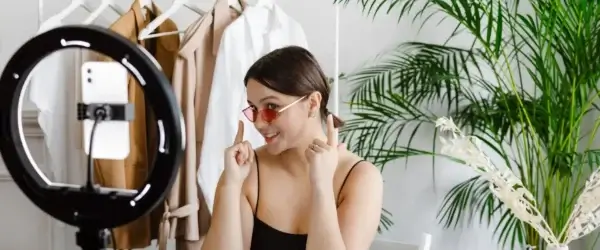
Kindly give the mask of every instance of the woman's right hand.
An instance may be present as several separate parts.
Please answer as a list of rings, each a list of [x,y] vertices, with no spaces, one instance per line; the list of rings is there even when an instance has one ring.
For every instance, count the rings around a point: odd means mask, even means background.
[[[249,174],[254,158],[254,151],[251,145],[248,141],[243,141],[244,131],[244,125],[242,121],[238,121],[238,130],[233,145],[229,147],[225,150],[224,169],[224,181],[228,184],[241,185]]]

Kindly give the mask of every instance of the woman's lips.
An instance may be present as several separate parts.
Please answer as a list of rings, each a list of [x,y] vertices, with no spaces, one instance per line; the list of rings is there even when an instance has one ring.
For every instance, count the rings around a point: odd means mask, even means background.
[[[279,134],[280,133],[270,133],[272,134],[263,135],[265,139],[266,143],[272,143],[276,138]]]

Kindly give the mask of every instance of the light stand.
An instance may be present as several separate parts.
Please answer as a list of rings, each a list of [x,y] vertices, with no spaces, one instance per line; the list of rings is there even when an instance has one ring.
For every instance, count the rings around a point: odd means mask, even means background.
[[[91,131],[90,140],[90,145],[88,159],[88,178],[85,186],[81,187],[80,191],[86,193],[93,195],[98,193],[99,189],[93,185],[92,173],[93,169],[93,161],[92,159],[95,134],[97,126],[101,121],[131,121],[134,117],[134,109],[132,104],[119,104],[97,103],[87,104],[77,103],[77,120],[94,120],[94,124]],[[80,230],[76,234],[76,244],[84,250],[91,249],[89,250],[105,249],[111,244],[115,250],[116,243],[110,241],[113,239],[111,231],[94,225],[86,224],[85,227],[80,226]]]
[[[76,237],[77,244],[84,250],[105,249],[111,236],[108,229],[124,225],[135,220],[150,211],[164,199],[175,178],[184,148],[182,116],[168,80],[147,52],[118,34],[101,27],[75,25],[59,27],[41,34],[26,42],[10,59],[0,77],[0,153],[11,176],[23,193],[38,207],[46,213],[63,222],[79,228]],[[156,117],[160,141],[155,160],[145,184],[137,190],[125,190],[96,187],[92,185],[83,186],[52,182],[45,177],[32,159],[31,154],[24,146],[24,135],[21,123],[21,108],[23,104],[23,90],[28,83],[26,79],[36,64],[52,52],[68,48],[83,48],[104,54],[123,65],[138,81]],[[78,105],[78,119],[113,120],[128,120],[132,118],[129,104],[119,106],[109,103]]]
[[[92,250],[107,249],[109,245],[112,245],[111,240],[111,232],[107,229],[96,229],[89,227],[80,228],[76,235],[76,244],[83,250]]]

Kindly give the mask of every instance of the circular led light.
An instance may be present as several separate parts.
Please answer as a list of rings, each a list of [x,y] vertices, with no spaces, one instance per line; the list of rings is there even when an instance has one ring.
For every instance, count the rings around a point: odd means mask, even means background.
[[[74,25],[60,27],[41,34],[33,38],[20,47],[8,62],[0,78],[0,151],[5,164],[12,178],[27,197],[43,211],[57,219],[71,225],[80,227],[113,228],[133,221],[151,210],[163,200],[175,178],[184,148],[182,116],[168,80],[144,50],[120,35],[102,27]],[[39,170],[33,161],[30,153],[24,146],[25,141],[21,121],[21,110],[25,81],[35,65],[51,53],[68,48],[83,48],[104,54],[123,65],[139,82],[146,98],[156,117],[161,140],[158,147],[155,160],[145,184],[135,191],[102,188],[97,192],[87,192],[79,186],[50,182]]]

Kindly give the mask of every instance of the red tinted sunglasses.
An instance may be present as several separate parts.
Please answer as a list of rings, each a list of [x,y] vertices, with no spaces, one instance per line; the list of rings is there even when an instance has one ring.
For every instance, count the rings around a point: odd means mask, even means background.
[[[259,116],[263,120],[268,123],[270,123],[274,121],[282,112],[291,107],[305,98],[307,96],[304,96],[295,101],[288,105],[278,110],[272,109],[264,109],[258,110],[254,108],[251,106],[244,109],[242,111],[248,120],[252,121],[250,122],[255,122]]]

